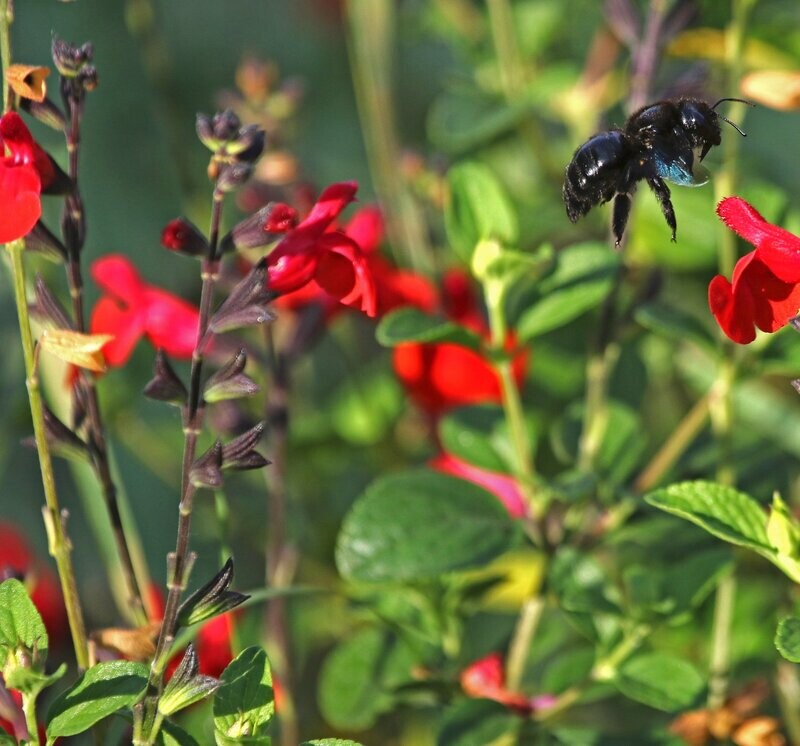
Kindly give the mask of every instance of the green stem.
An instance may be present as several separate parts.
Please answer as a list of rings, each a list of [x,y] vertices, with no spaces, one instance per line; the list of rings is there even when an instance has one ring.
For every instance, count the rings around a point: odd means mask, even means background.
[[[433,259],[425,220],[418,204],[403,180],[397,177],[401,156],[392,91],[394,32],[396,25],[394,0],[347,0],[346,6],[349,29],[348,48],[354,86],[373,181],[382,207],[387,217],[387,228],[391,244],[403,253],[407,261],[415,270],[429,272],[433,269]]]
[[[4,113],[9,111],[11,102],[10,95],[11,91],[10,87],[5,81],[5,72],[10,67],[11,61],[10,27],[13,21],[13,12],[10,0],[0,0],[0,61],[3,73],[2,84],[3,90],[2,101]]]
[[[509,0],[487,0],[487,6],[491,33],[498,64],[500,81],[506,99],[511,100],[518,94],[524,83],[524,71],[522,63],[522,58],[517,41],[512,10]]]
[[[720,708],[724,703],[726,697],[729,677],[730,632],[733,618],[736,584],[735,574],[731,573],[721,580],[717,588],[715,603],[713,624],[711,656],[709,667],[709,683],[708,708],[712,710]]]
[[[29,740],[27,743],[39,746],[40,743],[36,713],[36,695],[23,694],[23,698],[22,705],[28,731]]]
[[[708,394],[697,401],[676,427],[662,446],[645,467],[634,482],[634,490],[639,493],[647,492],[658,484],[665,474],[676,462],[694,440],[707,423],[709,416],[710,401]]]
[[[25,285],[25,277],[22,253],[25,245],[21,239],[7,245],[11,257],[15,299],[26,372],[26,381],[46,504],[43,510],[48,537],[49,550],[56,562],[78,666],[85,670],[90,664],[85,629],[70,553],[71,545],[66,535],[64,525],[66,514],[62,513],[59,506],[52,463],[47,442],[42,400],[35,363],[34,343],[31,331]]]
[[[585,470],[591,469],[602,445],[606,430],[609,413],[608,394],[608,380],[619,356],[620,349],[618,344],[608,344],[604,349],[591,355],[587,364],[586,396],[584,418],[584,425],[579,442],[578,457],[578,468]]]
[[[519,691],[528,655],[546,604],[543,596],[538,594],[526,600],[520,613],[509,648],[506,664],[506,674],[507,688],[511,691]]]

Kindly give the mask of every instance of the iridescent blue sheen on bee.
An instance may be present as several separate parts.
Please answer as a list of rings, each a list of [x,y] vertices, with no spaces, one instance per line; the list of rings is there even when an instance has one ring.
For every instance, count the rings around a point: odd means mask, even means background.
[[[684,98],[676,101],[665,100],[641,108],[628,119],[623,129],[616,128],[594,135],[577,149],[566,169],[562,194],[569,219],[574,222],[595,206],[614,199],[612,225],[616,246],[620,243],[629,215],[632,195],[639,181],[645,180],[657,199],[675,242],[676,234],[676,220],[666,180],[685,186],[698,186],[707,182],[708,174],[700,164],[710,149],[721,142],[719,119],[729,122],[743,135],[739,128],[714,109],[722,101],[741,99],[722,99],[712,106],[700,100]]]

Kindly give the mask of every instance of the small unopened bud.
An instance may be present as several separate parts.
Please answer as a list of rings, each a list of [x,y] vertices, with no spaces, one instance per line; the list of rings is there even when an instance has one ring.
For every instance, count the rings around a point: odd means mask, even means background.
[[[53,261],[62,262],[67,259],[67,250],[61,241],[39,220],[30,233],[25,236],[25,244],[26,250],[34,251]]]
[[[207,697],[222,685],[221,681],[210,676],[199,674],[199,663],[194,646],[190,644],[187,649],[181,662],[166,686],[158,701],[158,711],[160,715],[168,717],[196,702]]]
[[[22,99],[20,102],[20,107],[36,119],[49,127],[62,132],[66,129],[66,121],[63,112],[49,98],[45,98],[43,101],[39,102],[28,99]]]
[[[252,164],[245,162],[236,162],[222,166],[216,178],[216,188],[223,192],[230,192],[234,191],[246,183],[251,176],[254,170]]]
[[[190,221],[182,217],[170,221],[163,230],[161,236],[161,242],[164,247],[170,250],[192,256],[208,256],[208,242],[200,230]]]
[[[282,233],[294,226],[297,216],[296,211],[287,204],[271,202],[247,218],[241,221],[227,234],[223,237],[220,243],[222,253],[234,250],[243,250],[264,247],[273,242]]]
[[[225,301],[212,317],[209,323],[209,331],[214,334],[263,323],[274,320],[276,316],[266,305],[276,297],[274,293],[268,291],[266,286],[267,274],[266,260],[262,259],[251,270],[233,289]]]
[[[219,142],[214,135],[213,126],[211,118],[199,112],[196,116],[196,132],[202,144],[212,152],[216,152],[219,148]]]
[[[145,387],[143,393],[149,398],[178,406],[184,405],[187,399],[187,391],[183,383],[173,369],[165,353],[159,349],[156,354],[154,365],[154,376]]]
[[[71,430],[45,405],[43,409],[45,428],[46,440],[52,454],[73,461],[80,462],[89,460],[89,452],[86,443],[82,440]],[[22,444],[27,447],[36,448],[35,437],[23,439]]]
[[[222,450],[222,456],[221,469],[226,470],[246,470],[262,468],[269,465],[270,461],[254,450],[263,435],[264,423],[259,423],[224,446]]]
[[[212,120],[212,125],[214,137],[221,141],[227,142],[233,139],[237,134],[241,126],[241,120],[230,108],[215,114]]]
[[[48,287],[41,275],[37,274],[35,281],[35,302],[30,305],[30,312],[38,322],[56,329],[68,329],[75,330],[73,322],[62,305]]]
[[[204,388],[203,397],[206,402],[212,403],[224,400],[239,398],[255,394],[259,388],[255,381],[242,372],[247,362],[247,356],[243,347],[227,364],[208,379]]]
[[[218,489],[223,483],[223,478],[221,469],[223,448],[221,441],[217,440],[204,454],[195,461],[190,470],[189,479],[193,486],[199,488]]]
[[[78,74],[76,78],[80,85],[84,91],[90,92],[96,89],[99,83],[99,75],[94,65],[86,65]]]
[[[238,160],[250,163],[254,163],[259,158],[265,147],[265,134],[263,130],[256,125],[250,125],[240,129],[235,139],[231,140],[225,147],[226,154],[237,157]]]
[[[87,63],[91,61],[93,56],[93,48],[92,43],[88,42],[80,46],[73,45],[54,34],[52,38],[51,49],[52,57],[55,65],[61,75],[65,77],[75,77]]]
[[[233,579],[234,573],[233,560],[229,558],[223,567],[214,577],[185,600],[178,611],[177,622],[179,626],[186,627],[206,620],[231,610],[245,601],[249,596],[229,589]]]

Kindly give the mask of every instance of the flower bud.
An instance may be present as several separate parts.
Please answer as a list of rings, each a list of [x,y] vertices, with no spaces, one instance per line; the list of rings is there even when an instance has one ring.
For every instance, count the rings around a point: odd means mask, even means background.
[[[79,47],[68,42],[53,34],[51,46],[52,57],[55,65],[61,75],[66,78],[74,77],[80,72],[84,65],[92,60],[93,54],[93,47],[91,42],[87,42]]]
[[[195,461],[190,470],[189,477],[191,484],[197,488],[218,489],[223,483],[223,478],[221,469],[222,465],[222,457],[223,447],[221,441],[217,440],[204,454]]]
[[[214,134],[212,122],[208,116],[199,112],[196,116],[196,132],[201,143],[212,152],[216,152],[219,148],[219,143]]]
[[[163,350],[159,349],[156,354],[154,365],[154,376],[145,387],[143,393],[149,398],[182,407],[187,401],[187,391],[183,383],[175,372]]]
[[[56,416],[45,404],[43,408],[45,427],[46,440],[52,454],[59,457],[76,462],[89,461],[90,456],[86,443],[80,438],[62,422]],[[27,447],[36,448],[35,438],[31,436],[22,440],[22,444]]]
[[[264,423],[259,423],[224,446],[221,455],[221,469],[226,470],[248,470],[266,467],[270,462],[254,450],[263,435]]]
[[[210,676],[198,674],[199,664],[194,646],[190,644],[187,649],[181,662],[166,686],[158,701],[158,711],[160,715],[167,717],[212,694],[223,682]]]
[[[226,142],[232,140],[237,133],[241,126],[241,122],[238,116],[229,108],[221,112],[217,112],[212,119],[212,126],[214,137],[218,140]]]
[[[273,320],[277,317],[267,306],[276,296],[266,289],[266,279],[267,275],[266,262],[263,258],[253,268],[233,289],[227,298],[211,318],[208,329],[211,333],[216,334],[235,329],[264,323]]]
[[[247,600],[250,596],[229,590],[234,574],[233,560],[229,558],[221,570],[207,583],[185,600],[178,611],[177,622],[180,627],[186,627],[201,622],[229,611]]]
[[[255,394],[259,388],[255,381],[243,373],[247,360],[247,356],[243,347],[226,365],[209,378],[205,385],[203,397],[206,402],[213,403],[219,401],[238,398]]]
[[[264,247],[271,243],[282,233],[296,225],[297,213],[292,207],[283,203],[270,202],[249,217],[241,221],[227,234],[223,237],[220,243],[222,254],[234,250],[243,250]]]
[[[243,127],[239,130],[234,139],[230,140],[225,147],[226,154],[233,156],[237,156],[240,161],[253,162],[261,155],[265,145],[265,132],[256,124]]]
[[[161,236],[161,244],[169,250],[192,256],[208,256],[208,242],[200,230],[188,219],[182,217],[171,220],[163,230]]]
[[[230,192],[234,191],[243,185],[251,176],[254,170],[252,164],[244,162],[236,162],[234,163],[226,164],[222,166],[216,178],[216,188],[223,192]]]
[[[73,322],[62,305],[54,295],[45,282],[41,275],[37,274],[35,281],[35,301],[30,306],[30,312],[37,321],[55,329],[75,329]]]
[[[39,102],[28,99],[22,99],[20,102],[20,107],[36,119],[52,129],[63,132],[66,128],[66,121],[63,113],[49,98],[45,98],[43,101]]]
[[[67,250],[61,241],[39,220],[30,233],[25,236],[25,244],[26,250],[34,251],[53,261],[62,262],[67,259]]]

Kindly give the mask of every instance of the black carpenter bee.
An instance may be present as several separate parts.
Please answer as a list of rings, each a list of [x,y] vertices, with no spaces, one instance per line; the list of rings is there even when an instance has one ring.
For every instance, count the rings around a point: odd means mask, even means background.
[[[645,180],[654,193],[672,233],[672,241],[676,240],[676,219],[665,179],[683,186],[698,186],[708,182],[708,172],[699,164],[711,148],[721,143],[719,119],[729,123],[744,137],[742,130],[715,109],[723,101],[749,102],[734,98],[722,98],[712,106],[698,99],[682,98],[675,101],[666,100],[645,106],[631,115],[623,129],[615,128],[595,135],[578,148],[566,169],[562,194],[569,219],[574,222],[596,205],[604,203],[614,198],[612,227],[616,246],[620,243],[630,212],[631,196],[640,180]]]

